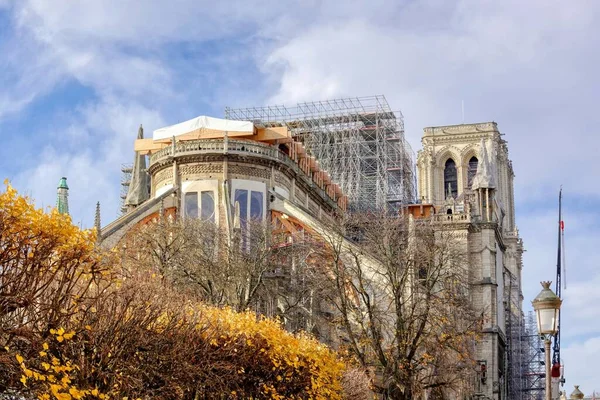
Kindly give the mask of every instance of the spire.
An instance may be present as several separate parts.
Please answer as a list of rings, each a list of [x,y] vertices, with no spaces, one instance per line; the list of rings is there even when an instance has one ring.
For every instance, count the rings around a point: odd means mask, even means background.
[[[96,228],[97,236],[100,237],[101,233],[101,219],[100,206],[100,202],[97,202],[96,207],[94,223],[94,227]]]
[[[68,199],[68,191],[69,189],[66,181],[67,177],[62,177],[59,182],[57,189],[57,198],[56,207],[59,213],[64,214],[69,214]]]
[[[127,195],[125,199],[124,205],[130,207],[135,207],[147,200],[149,197],[148,185],[149,179],[146,170],[146,163],[145,156],[136,151],[133,166],[131,179]],[[137,137],[139,139],[143,139],[143,128],[140,124]]]
[[[480,144],[480,159],[478,164],[477,171],[473,179],[472,185],[472,189],[475,190],[481,188],[487,188],[491,189],[495,188],[495,179],[493,165],[491,164],[486,143],[482,137]]]

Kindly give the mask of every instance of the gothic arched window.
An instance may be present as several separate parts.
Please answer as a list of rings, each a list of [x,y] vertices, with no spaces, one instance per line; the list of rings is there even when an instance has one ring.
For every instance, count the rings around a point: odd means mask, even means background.
[[[468,171],[467,176],[468,180],[467,184],[468,188],[471,188],[473,180],[476,174],[478,166],[478,159],[474,156],[469,160],[468,167]]]
[[[451,158],[446,161],[444,171],[444,190],[445,198],[449,193],[453,197],[457,196],[458,189],[457,184],[457,171],[455,162]]]

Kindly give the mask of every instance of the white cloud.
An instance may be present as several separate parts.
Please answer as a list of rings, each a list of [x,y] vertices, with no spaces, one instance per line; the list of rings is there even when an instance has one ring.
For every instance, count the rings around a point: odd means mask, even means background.
[[[600,389],[596,384],[598,372],[596,360],[600,354],[590,347],[600,339],[600,309],[597,305],[600,301],[600,275],[598,268],[600,257],[594,250],[600,242],[600,231],[597,225],[599,213],[595,210],[577,209],[572,202],[574,196],[571,192],[566,201],[563,217],[565,224],[566,276],[567,288],[562,290],[563,302],[561,310],[561,340],[562,346],[561,355],[565,364],[565,374],[569,389],[574,384],[581,384],[585,393]],[[537,283],[543,280],[552,280],[554,289],[557,257],[557,210],[552,207],[557,198],[553,196],[550,200],[551,206],[545,209],[534,209],[528,213],[522,212],[517,214],[526,250],[524,257],[523,281],[524,289],[524,307],[531,310],[531,300],[540,292],[541,286]],[[596,342],[584,342],[585,338],[595,338]]]
[[[573,385],[580,385],[580,389],[586,396],[590,396],[594,390],[600,395],[600,382],[598,379],[598,371],[597,367],[600,356],[600,336],[596,336],[582,342],[563,348],[563,357],[565,361],[565,374],[572,376],[577,376],[576,380],[572,379],[567,381],[565,388],[568,396],[573,389]]]
[[[527,250],[524,269],[526,306],[539,289],[538,280],[553,279],[555,261],[555,193],[560,183],[565,183],[565,192],[599,201],[600,187],[593,181],[600,173],[596,150],[600,145],[600,137],[594,133],[600,121],[596,108],[600,82],[595,66],[600,62],[598,23],[600,3],[593,1],[564,2],[539,0],[502,2],[482,0],[398,2],[389,0],[328,2],[310,1],[301,3],[253,1],[215,2],[183,0],[145,2],[141,7],[138,1],[0,0],[0,5],[14,12],[15,35],[1,44],[0,117],[16,113],[66,79],[75,79],[95,93],[95,101],[79,107],[54,129],[55,141],[35,144],[44,149],[34,165],[13,179],[17,187],[32,193],[39,203],[54,204],[56,182],[63,174],[69,177],[72,213],[91,226],[95,202],[102,201],[104,223],[112,220],[118,204],[119,165],[132,159],[131,143],[141,121],[148,130],[174,121],[166,110],[184,103],[187,112],[196,112],[198,96],[207,103],[228,101],[229,92],[239,106],[253,106],[261,88],[274,86],[270,102],[290,103],[344,96],[385,94],[393,108],[403,110],[408,138],[416,151],[424,126],[461,123],[461,100],[465,100],[467,120],[496,120],[506,136],[516,171],[517,217]],[[597,335],[600,331],[595,289],[600,282],[597,267],[600,260],[592,251],[600,239],[589,213],[573,213],[568,221],[569,288],[566,292],[564,318],[565,358],[577,359],[579,353],[598,355],[596,342],[577,343],[581,335]],[[207,72],[195,53],[171,60],[172,49],[181,44],[213,46],[231,39],[244,43],[246,54],[235,50],[214,55],[210,49],[201,55],[217,65],[216,71]],[[238,74],[253,59],[262,71],[264,82]],[[567,368],[567,376],[585,377],[586,372]],[[239,80],[250,79],[248,86],[240,85]],[[247,89],[237,94],[235,88]]]
[[[467,121],[496,120],[508,143],[516,174],[517,220],[527,251],[524,256],[524,306],[529,309],[531,299],[540,291],[539,280],[555,280],[556,260],[557,192],[560,184],[565,183],[565,196],[591,201],[591,208],[600,198],[600,187],[592,182],[600,173],[596,150],[600,145],[600,136],[592,133],[600,121],[596,108],[600,82],[595,66],[600,60],[597,20],[600,13],[600,2],[578,2],[564,8],[559,2],[533,1],[521,2],[464,1],[455,3],[413,2],[398,13],[397,18],[368,19],[357,13],[353,19],[311,26],[275,48],[262,66],[264,71],[278,77],[278,89],[269,102],[279,104],[347,96],[385,94],[392,107],[403,110],[408,139],[418,150],[423,126],[461,123],[461,100],[465,100]],[[597,213],[580,209],[574,201],[567,210],[567,262],[569,287],[565,292],[563,316],[563,346],[570,347],[581,341],[583,336],[600,334],[600,315],[597,310],[600,257],[592,252],[600,241]],[[567,381],[580,377],[580,370],[567,368]],[[598,366],[587,364],[597,374]]]
[[[581,171],[600,172],[592,149],[600,145],[600,136],[588,134],[589,127],[600,123],[594,108],[597,91],[600,87],[595,67],[600,58],[597,51],[589,51],[600,46],[595,21],[600,12],[600,3],[579,2],[570,7],[549,6],[547,2],[508,3],[463,1],[454,8],[444,9],[445,15],[428,19],[426,6],[408,8],[400,13],[402,23],[369,20],[357,15],[354,20],[310,27],[274,50],[263,66],[264,72],[278,72],[280,85],[270,102],[285,103],[351,95],[385,94],[393,107],[401,109],[405,115],[408,136],[415,149],[424,126],[461,123],[461,99],[466,102],[466,120],[496,120],[508,139],[518,175],[517,184],[522,198],[538,199],[546,194],[550,186],[565,182],[588,194],[600,197],[600,187],[588,184],[584,174],[573,174],[564,164],[576,165]],[[430,29],[417,28],[421,24]]]
[[[208,40],[230,35],[245,30],[256,29],[257,22],[273,20],[286,8],[282,3],[266,4],[260,1],[232,1],[226,2],[175,0],[169,2],[159,1],[146,1],[143,5],[135,0],[98,0],[74,3],[67,0],[58,0],[51,2],[43,0],[26,0],[19,6],[19,20],[21,24],[31,27],[42,40],[49,41],[58,40],[81,44],[88,41],[112,44],[117,43],[128,43],[147,47],[161,43],[180,40]]]
[[[45,94],[63,79],[76,79],[80,83],[97,91],[100,96],[118,96],[135,99],[143,103],[167,102],[178,95],[174,90],[172,81],[175,70],[166,56],[168,46],[190,42],[204,42],[255,29],[258,21],[274,19],[282,5],[265,7],[259,3],[240,2],[226,4],[204,1],[177,0],[167,3],[160,1],[145,2],[143,6],[134,0],[116,1],[97,0],[84,2],[31,0],[1,4],[12,7],[13,36],[3,44],[1,65],[4,70],[19,76],[13,80],[6,72],[0,80],[3,90],[0,96],[0,117],[17,112],[34,100]]]
[[[61,79],[60,69],[56,65],[57,59],[51,54],[43,51],[43,47],[36,43],[27,33],[17,37],[12,37],[4,42],[0,41],[0,52],[2,56],[0,60],[0,88],[0,120],[4,117],[19,112],[38,96],[45,94]]]
[[[82,108],[68,125],[58,127],[53,135],[57,144],[49,145],[44,148],[32,168],[20,172],[13,181],[15,187],[31,194],[38,205],[53,206],[55,202],[56,187],[61,176],[67,176],[70,189],[70,213],[76,219],[80,219],[84,226],[91,226],[93,222],[94,205],[100,200],[103,211],[103,222],[107,223],[114,219],[119,206],[120,172],[121,163],[133,161],[132,144],[136,136],[140,122],[144,121],[146,132],[164,125],[164,120],[157,112],[136,104],[124,104],[115,99],[108,99],[101,103]],[[65,130],[69,136],[66,141],[59,139]]]

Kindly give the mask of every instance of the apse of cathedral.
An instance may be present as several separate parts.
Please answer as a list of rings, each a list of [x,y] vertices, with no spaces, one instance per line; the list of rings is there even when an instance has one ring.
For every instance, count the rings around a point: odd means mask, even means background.
[[[518,351],[515,339],[523,328],[521,277],[523,247],[515,222],[513,172],[507,145],[494,122],[425,128],[416,163],[418,194],[414,187],[414,163],[404,139],[403,124],[386,108],[366,115],[361,107],[342,111],[334,120],[341,121],[339,132],[335,131],[328,115],[319,120],[312,114],[304,121],[266,121],[241,113],[247,120],[225,120],[208,117],[201,117],[154,131],[151,138],[145,138],[141,125],[134,146],[134,164],[128,168],[122,216],[101,228],[98,205],[96,219],[101,245],[115,247],[132,227],[163,215],[195,218],[214,223],[230,236],[247,228],[245,221],[251,218],[275,223],[292,236],[306,232],[324,233],[328,225],[345,213],[366,205],[381,204],[407,212],[414,218],[431,221],[435,229],[451,232],[468,258],[468,277],[471,302],[483,317],[482,337],[476,347],[478,371],[474,390],[480,398],[506,399],[514,376],[512,365]],[[367,159],[375,146],[389,146],[376,153],[386,155],[387,159]],[[330,136],[324,147],[308,135]],[[391,181],[394,185],[389,193],[379,193],[377,188],[385,187]],[[373,141],[362,150],[356,138]],[[370,171],[384,171],[378,163],[386,167],[386,175],[377,176]],[[379,122],[384,118],[390,119],[386,124]],[[344,158],[342,163],[331,155]],[[332,150],[331,142],[340,147]],[[324,158],[318,159],[313,154],[321,154]],[[375,202],[363,199],[380,199]]]

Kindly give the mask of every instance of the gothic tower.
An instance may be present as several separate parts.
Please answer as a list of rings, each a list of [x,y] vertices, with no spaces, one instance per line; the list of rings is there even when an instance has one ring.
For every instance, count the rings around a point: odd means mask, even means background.
[[[495,178],[496,200],[500,209],[505,212],[501,217],[499,222],[505,232],[515,231],[513,172],[512,163],[509,159],[507,143],[503,140],[495,122],[469,124],[425,128],[422,140],[423,149],[419,151],[417,163],[419,173],[418,184],[421,202],[432,204],[437,207],[442,207],[447,200],[448,188],[455,199],[459,196],[471,194],[473,181],[481,159],[481,141],[483,140],[486,146],[491,169],[490,173]]]
[[[57,196],[56,207],[59,213],[64,214],[69,214],[68,199],[68,193],[69,189],[66,181],[67,177],[62,177],[59,182],[57,189]]]
[[[425,128],[422,140],[423,147],[417,156],[418,184],[421,202],[435,206],[437,214],[434,218],[441,228],[453,232],[469,258],[469,279],[473,304],[483,317],[483,332],[477,350],[480,372],[474,384],[476,393],[490,399],[518,398],[520,373],[518,367],[520,348],[519,333],[523,323],[521,285],[521,257],[523,249],[515,224],[513,173],[512,164],[508,157],[508,148],[499,131],[496,122],[469,124]]]

